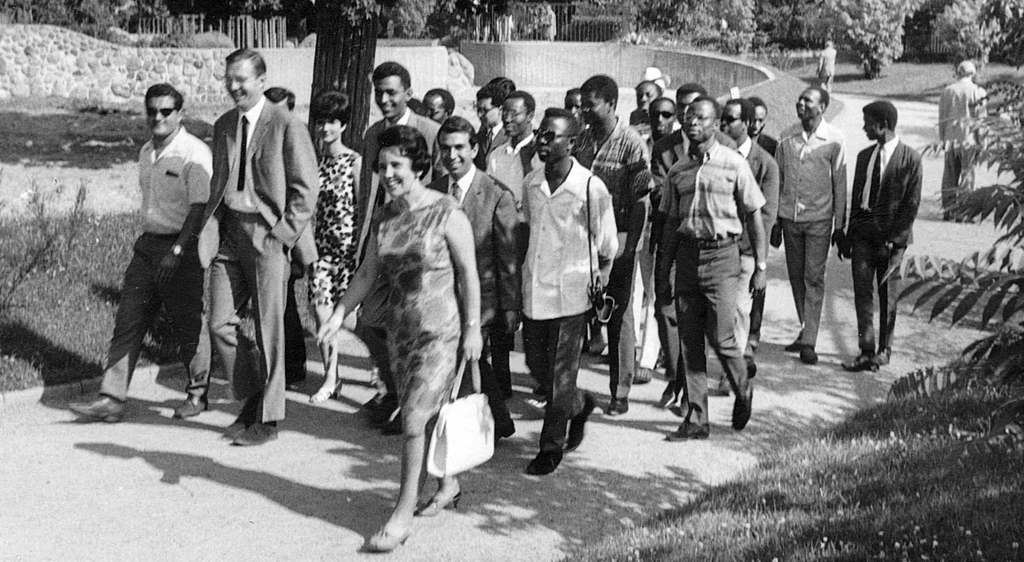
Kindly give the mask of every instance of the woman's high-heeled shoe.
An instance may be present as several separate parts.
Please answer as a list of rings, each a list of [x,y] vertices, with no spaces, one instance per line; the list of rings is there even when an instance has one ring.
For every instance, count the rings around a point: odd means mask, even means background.
[[[310,396],[309,401],[312,404],[322,404],[333,398],[337,398],[340,394],[342,383],[340,377],[333,386],[325,384],[313,395]]]
[[[411,535],[411,531],[407,530],[404,534],[397,536],[390,535],[383,527],[379,531],[368,539],[365,545],[365,550],[369,552],[380,553],[384,553],[391,552],[399,546],[404,545]]]
[[[433,517],[438,515],[440,511],[449,507],[456,510],[462,496],[461,490],[452,497],[443,503],[438,498],[436,494],[423,506],[413,514],[418,517]]]

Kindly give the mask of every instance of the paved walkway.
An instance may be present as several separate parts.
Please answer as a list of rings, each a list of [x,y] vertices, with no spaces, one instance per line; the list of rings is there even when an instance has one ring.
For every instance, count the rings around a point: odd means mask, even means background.
[[[308,405],[304,394],[289,393],[288,415],[279,440],[259,448],[231,448],[220,436],[240,407],[225,400],[191,422],[170,420],[172,408],[181,401],[182,380],[172,372],[137,375],[126,421],[116,425],[76,423],[63,403],[7,405],[0,420],[0,559],[34,561],[184,560],[251,561],[357,560],[370,556],[358,553],[360,545],[386,518],[397,494],[401,440],[369,430],[354,410],[370,397],[364,352],[354,343],[343,374],[354,382],[344,389],[344,399],[320,408]],[[752,422],[741,434],[728,428],[732,399],[711,398],[712,439],[695,443],[668,443],[662,440],[681,420],[653,406],[665,383],[659,380],[635,388],[628,415],[613,419],[595,415],[584,444],[550,477],[525,476],[522,470],[536,451],[541,420],[523,400],[529,389],[521,352],[512,357],[520,395],[511,402],[518,433],[499,445],[493,460],[461,478],[464,494],[459,510],[416,522],[409,544],[381,559],[409,561],[465,560],[554,561],[581,544],[590,544],[682,502],[708,486],[720,483],[755,465],[760,455],[806,437],[853,411],[883,399],[892,380],[915,367],[947,361],[979,333],[967,328],[950,329],[904,313],[899,319],[892,366],[877,374],[848,374],[838,364],[856,352],[856,332],[849,264],[830,259],[819,365],[809,368],[781,350],[799,331],[781,253],[776,250],[769,259],[769,295]],[[932,201],[917,225],[914,252],[958,257],[985,246],[993,237],[991,227],[932,222],[941,161],[932,159],[926,168],[926,195]],[[935,106],[899,104],[904,139],[918,147],[934,136]],[[847,108],[834,121],[844,128],[853,148],[868,144],[860,129],[860,108],[867,100],[840,95]],[[607,364],[588,357],[579,384],[608,399]]]

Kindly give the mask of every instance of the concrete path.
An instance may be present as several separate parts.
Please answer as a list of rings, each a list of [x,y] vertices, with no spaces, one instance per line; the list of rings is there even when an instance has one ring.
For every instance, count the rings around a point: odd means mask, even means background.
[[[9,398],[0,421],[0,559],[6,561],[213,560],[224,562],[338,560],[364,559],[358,547],[386,520],[397,494],[401,440],[371,431],[354,410],[371,396],[364,350],[354,341],[345,360],[345,398],[322,407],[308,405],[305,394],[289,393],[288,416],[278,441],[255,449],[230,447],[219,435],[238,413],[239,405],[223,399],[192,422],[170,420],[172,409],[182,399],[180,374],[147,372],[136,376],[127,420],[117,425],[76,423],[63,403],[33,404]],[[696,443],[667,443],[663,439],[681,419],[653,406],[664,386],[663,380],[634,388],[629,414],[615,419],[595,414],[583,445],[550,477],[524,476],[523,469],[535,453],[541,423],[537,412],[523,402],[530,388],[520,352],[512,358],[519,394],[510,403],[517,420],[517,435],[500,444],[492,461],[460,478],[465,498],[457,511],[446,511],[435,519],[417,520],[409,544],[380,559],[410,561],[466,560],[553,561],[580,545],[590,544],[684,501],[706,487],[731,479],[756,464],[761,454],[807,437],[859,408],[883,400],[892,380],[914,367],[945,362],[980,333],[968,328],[950,329],[900,311],[892,366],[877,374],[849,374],[838,363],[856,353],[856,333],[849,263],[830,259],[819,365],[809,368],[781,349],[799,332],[781,251],[774,251],[769,258],[769,294],[752,423],[740,434],[729,429],[732,399],[711,398],[712,439]],[[986,246],[994,236],[991,227],[937,223],[928,207],[916,227],[914,252],[959,257]],[[927,104],[900,104],[902,136],[917,147],[927,143],[937,111]],[[860,128],[860,108],[867,100],[839,95],[848,108],[835,119],[856,149],[867,145]],[[608,399],[607,364],[587,355],[580,385]],[[936,197],[941,160],[928,160],[925,197]],[[316,390],[319,377],[311,377],[306,393]],[[225,388],[217,386],[213,395],[226,396]],[[314,360],[309,371],[322,372]]]

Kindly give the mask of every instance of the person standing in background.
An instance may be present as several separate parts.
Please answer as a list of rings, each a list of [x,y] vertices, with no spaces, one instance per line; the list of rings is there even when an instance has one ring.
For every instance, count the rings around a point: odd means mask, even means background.
[[[944,221],[954,220],[959,196],[974,190],[974,169],[977,152],[975,135],[971,131],[967,120],[971,118],[980,119],[986,115],[986,91],[974,83],[976,68],[972,61],[966,60],[958,65],[956,73],[958,80],[944,89],[941,95],[939,109],[939,139],[945,146],[945,156],[941,187],[941,198]]]

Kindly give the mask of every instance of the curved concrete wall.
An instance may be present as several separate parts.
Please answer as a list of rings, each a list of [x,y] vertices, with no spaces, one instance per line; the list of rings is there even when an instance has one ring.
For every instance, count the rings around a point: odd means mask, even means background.
[[[671,77],[673,87],[686,82],[702,83],[714,96],[724,95],[733,86],[744,88],[773,78],[771,72],[757,65],[714,55],[616,43],[520,42],[504,44],[467,42],[462,44],[461,51],[475,67],[477,85],[482,85],[497,76],[505,76],[524,86],[568,88],[570,84],[578,85],[594,74],[607,74],[624,87],[632,87],[639,82],[644,69],[649,66],[656,66]]]

